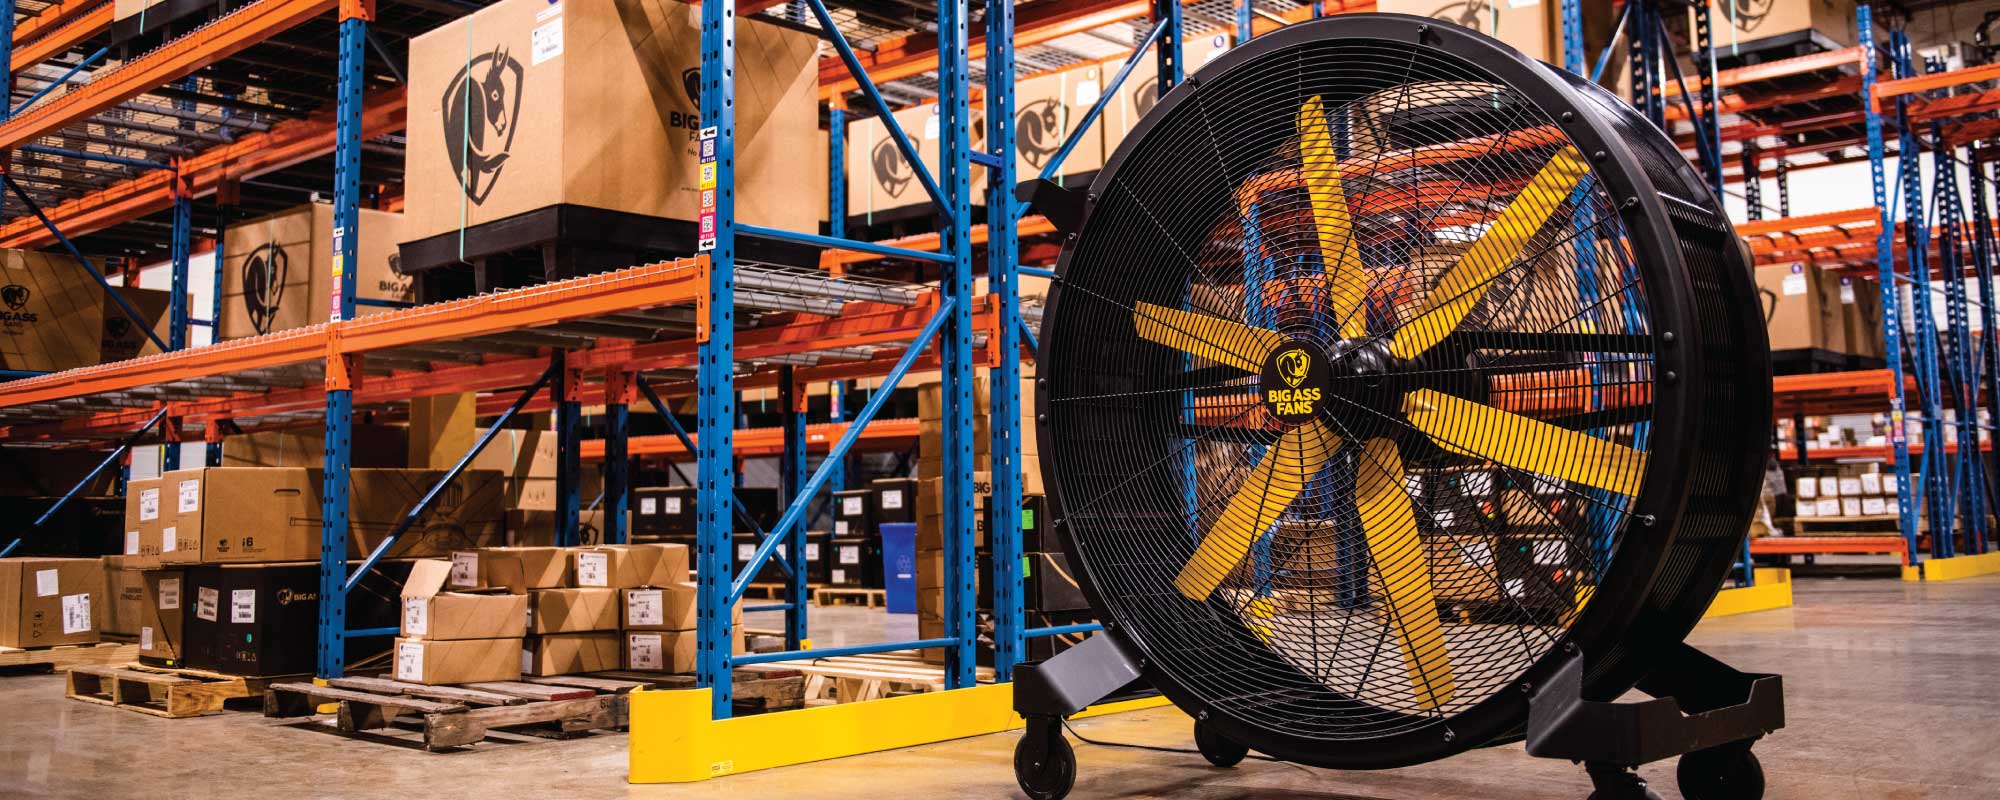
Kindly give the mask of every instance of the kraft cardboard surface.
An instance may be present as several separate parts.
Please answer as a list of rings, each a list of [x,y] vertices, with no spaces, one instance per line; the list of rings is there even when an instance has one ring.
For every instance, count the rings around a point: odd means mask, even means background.
[[[649,631],[645,632],[628,632],[623,635],[622,669],[672,673],[685,673],[694,671],[697,646],[697,634],[693,631]]]
[[[107,600],[99,618],[100,629],[105,633],[136,636],[145,619],[145,585],[143,569],[148,559],[120,556],[106,556],[101,559]]]
[[[224,340],[260,335],[329,321],[333,292],[333,208],[330,204],[314,203],[272,215],[231,225],[225,229],[222,257],[223,313],[219,330]],[[413,303],[416,294],[411,279],[396,272],[397,246],[402,239],[402,214],[360,209],[356,263],[346,267],[355,270],[357,298]],[[390,310],[379,306],[356,305],[356,314],[365,315]]]
[[[1379,0],[1376,11],[1383,13],[1394,13],[1433,18],[1471,29],[1504,42],[1530,57],[1549,63],[1562,63],[1562,49],[1558,23],[1558,4],[1552,0],[1512,0],[1508,2],[1476,5],[1450,0]]]
[[[548,676],[616,670],[620,665],[621,634],[616,631],[608,631],[530,636],[523,641],[521,655],[521,672],[529,676]]]
[[[161,533],[161,480],[156,478],[130,480],[127,484],[125,526],[123,548],[124,554],[150,558],[157,564],[162,544]]]
[[[443,641],[412,640],[398,637],[394,650],[394,678],[400,681],[431,685],[492,681],[515,681],[521,677],[521,655],[523,640],[519,638],[475,639]]]
[[[452,569],[452,562],[427,559],[415,562],[403,589],[401,634],[407,639],[446,640],[504,638],[518,638],[526,633],[528,597],[501,589],[482,593],[444,591]]]
[[[181,542],[198,548],[204,563],[317,560],[320,548],[322,471],[304,468],[209,468],[173,473],[170,501]],[[443,556],[456,549],[496,544],[504,539],[498,474],[468,469],[441,494],[430,510],[383,555],[388,558]],[[355,469],[350,472],[349,558],[364,558],[396,528],[402,518],[444,473],[436,470]],[[182,503],[188,480],[198,480],[192,502]]]
[[[1136,65],[1118,89],[1118,94],[1106,107],[1096,125],[1101,127],[1104,138],[1104,152],[1106,161],[1142,117],[1152,109],[1159,97],[1158,60],[1149,52]],[[1227,33],[1213,32],[1208,34],[1187,37],[1182,44],[1183,76],[1192,74],[1229,48],[1230,37]],[[1128,56],[1121,55],[1100,62],[1101,73],[1107,83],[1123,66]]]
[[[97,559],[77,558],[0,558],[0,646],[25,648],[97,642],[100,634],[98,619],[107,600],[102,565]]]
[[[621,626],[619,590],[606,588],[555,588],[529,591],[530,609],[528,631],[535,634],[570,633],[615,630]]]
[[[222,467],[295,467],[318,468],[324,465],[325,431],[323,425],[304,428],[262,431],[224,437]],[[355,468],[402,468],[408,466],[406,455],[407,429],[401,426],[357,423],[350,427],[350,467]]]
[[[569,585],[571,549],[551,547],[490,547],[477,550],[457,551],[452,554],[454,568],[450,584],[454,588],[507,588],[517,594],[535,589],[563,587]]]
[[[405,242],[443,234],[559,204],[572,204],[686,221],[696,220],[699,196],[699,8],[670,0],[503,0],[410,41]],[[817,119],[818,43],[813,36],[742,17],[736,22],[737,204],[743,222],[812,231],[820,197],[796,189],[801,159],[811,152]]]
[[[1764,304],[1771,350],[1815,348],[1844,351],[1846,336],[1837,282],[1826,277],[1821,269],[1807,264],[1779,264],[1757,267],[1755,275],[1759,293]]]
[[[186,581],[184,570],[177,569],[144,570],[143,577],[144,598],[139,633],[140,654],[142,658],[176,662],[181,656]]]
[[[621,590],[622,605],[621,622],[624,629],[629,631],[694,630],[697,618],[696,607],[697,587],[692,581],[670,585],[630,588]]]
[[[115,290],[131,304],[139,317],[138,324],[125,314],[113,296],[69,256],[16,250],[0,250],[0,368],[40,371],[61,371],[160,353],[145,333],[149,327],[162,342],[168,340],[170,292],[121,287]]]

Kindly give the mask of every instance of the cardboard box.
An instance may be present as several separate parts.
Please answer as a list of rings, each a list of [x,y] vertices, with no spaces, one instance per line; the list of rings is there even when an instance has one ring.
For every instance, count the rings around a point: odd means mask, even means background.
[[[99,620],[107,601],[102,564],[97,559],[77,558],[0,558],[0,646],[27,648],[98,642],[101,630]]]
[[[688,673],[696,669],[697,633],[690,631],[653,631],[624,633],[620,667],[629,670],[674,673]]]
[[[1863,512],[1863,505],[1862,498],[1856,497],[1843,497],[1840,501],[1841,514],[1844,516],[1860,516]]]
[[[1869,516],[1886,515],[1891,510],[1887,500],[1882,497],[1863,497],[1861,501],[1861,514]]]
[[[1856,280],[1853,276],[1841,276],[1837,289],[1843,319],[1845,353],[1872,358],[1883,358],[1886,352],[1885,325],[1881,309],[1882,301],[1878,281]]]
[[[1783,37],[1802,37],[1810,39],[1816,45],[1810,49],[1830,50],[1854,46],[1858,41],[1858,20],[1854,0],[1770,0],[1764,3],[1747,5],[1733,15],[1719,9],[1711,15],[1715,27],[1714,40],[1721,53],[1731,53],[1738,49],[1761,50],[1761,43]],[[1676,15],[1669,15],[1673,22],[1685,27]]]
[[[531,590],[528,594],[530,605],[528,632],[537,634],[570,633],[617,630],[620,626],[620,590],[605,588],[554,588]]]
[[[629,545],[610,545],[573,551],[573,574],[577,587],[622,588],[650,585],[664,585],[686,581],[689,575],[687,546],[679,544],[656,543]]]
[[[395,642],[394,680],[429,685],[453,684],[492,681],[517,681],[521,676],[522,638],[473,639],[442,641],[399,639]]]
[[[535,589],[566,587],[570,580],[571,549],[548,547],[491,547],[477,550],[452,552],[453,569],[450,584],[455,589],[506,587],[518,594]]]
[[[1816,348],[1844,352],[1846,337],[1842,308],[1838,301],[1838,284],[1826,278],[1819,268],[1800,263],[1756,267],[1756,282],[1765,303],[1771,350]]]
[[[145,600],[144,559],[139,557],[106,556],[101,559],[106,593],[106,603],[100,616],[100,629],[104,633],[136,637],[146,617]]]
[[[452,562],[426,559],[416,562],[403,588],[401,633],[404,639],[439,640],[517,638],[525,635],[528,610],[528,597],[501,589],[481,593],[446,591],[445,586],[452,570]]]
[[[1840,516],[1841,512],[1841,502],[1839,498],[1827,497],[1815,501],[1815,512],[1817,516],[1826,517]]]
[[[321,425],[303,428],[260,431],[224,437],[222,467],[294,467],[317,468],[324,466],[325,431]],[[356,423],[350,429],[350,467],[355,468],[402,468],[407,466],[407,429],[402,426]]]
[[[1858,496],[1862,494],[1862,482],[1859,475],[1838,477],[1837,484],[1840,495],[1844,497],[1853,496]]]
[[[1152,109],[1159,99],[1158,59],[1150,52],[1138,62],[1119,88],[1118,94],[1106,107],[1096,125],[1102,129],[1105,157],[1107,161],[1142,117]],[[1222,31],[1186,37],[1182,43],[1183,77],[1190,76],[1229,48],[1230,36]],[[1122,67],[1130,55],[1121,55],[1098,62],[1107,83]]]
[[[1022,78],[1015,83],[1016,170],[1018,178],[1024,181],[1037,178],[1099,98],[1103,88],[1104,68],[1093,63],[1078,67]],[[1104,163],[1104,142],[1101,128],[1094,124],[1081,137],[1059,168],[1057,179],[1096,172]]]
[[[146,566],[157,566],[164,542],[161,536],[162,512],[161,482],[159,478],[129,480],[125,496],[126,510],[122,552],[127,555],[148,559]]]
[[[622,629],[630,631],[682,631],[695,629],[697,617],[697,587],[692,581],[663,586],[621,589],[622,606]]]
[[[1822,476],[1817,479],[1819,497],[1837,497],[1841,491],[1838,476]]]
[[[853,586],[871,588],[883,588],[882,546],[879,537],[844,537],[836,536],[831,539],[832,558],[829,567],[829,583],[839,586]]]
[[[615,670],[620,668],[621,634],[616,631],[528,636],[522,642],[520,671],[525,676],[550,676]]]
[[[165,476],[171,519],[166,523],[177,528],[181,549],[198,547],[203,563],[246,563],[315,560],[320,557],[322,470],[301,468],[205,468],[176,471]],[[441,557],[460,549],[497,544],[505,539],[498,474],[489,471],[467,470],[442,493],[426,515],[383,555],[387,558]],[[364,558],[397,527],[403,517],[443,474],[443,470],[355,469],[350,472],[349,558]]]
[[[504,0],[410,40],[404,242],[435,236],[563,203],[693,222],[699,209],[700,16],[698,7],[669,0],[570,0],[555,6],[543,0]],[[795,189],[817,128],[818,40],[812,35],[743,17],[736,21],[736,143],[737,209],[742,222],[794,230],[815,230],[818,197]]]
[[[329,321],[334,273],[332,267],[334,215],[331,204],[313,203],[290,210],[226,227],[220,263],[223,284],[222,315],[218,329],[222,339],[243,338]],[[403,215],[363,208],[359,213],[356,262],[347,266],[355,271],[357,298],[412,303],[416,295],[410,278],[396,272],[397,246],[402,239]],[[365,315],[390,310],[379,306],[356,305],[356,314]]]
[[[847,128],[844,150],[847,169],[847,214],[866,217],[932,206],[932,200],[882,120],[873,116],[852,119]],[[918,152],[919,160],[934,178],[938,176],[942,126],[939,106],[933,102],[893,111],[894,118]],[[984,110],[975,106],[971,110],[972,145],[975,150],[984,147]],[[974,167],[970,184],[974,205],[983,205],[987,178],[985,169]]]
[[[135,324],[108,293],[68,255],[0,249],[0,368],[49,372],[79,368],[155,354],[161,351],[145,334],[148,327],[164,342],[169,339],[169,292],[122,287],[115,290],[133,306],[143,324]]]
[[[875,530],[872,518],[872,489],[855,489],[833,493],[833,533],[837,536],[860,535],[874,535]]]
[[[180,663],[185,601],[185,571],[181,569],[149,569],[142,572],[143,605],[139,632],[140,658],[149,663],[171,665]]]
[[[270,676],[312,673],[316,667],[320,564],[316,561],[273,564],[230,564],[188,566],[180,588],[183,617],[180,656],[185,666],[236,675]],[[350,628],[381,628],[397,626],[400,616],[400,591],[412,565],[410,561],[381,561],[348,594],[346,622]],[[367,644],[365,649],[379,652],[380,640]],[[358,569],[359,561],[348,561],[348,570]],[[348,654],[355,656],[363,650],[358,647]]]

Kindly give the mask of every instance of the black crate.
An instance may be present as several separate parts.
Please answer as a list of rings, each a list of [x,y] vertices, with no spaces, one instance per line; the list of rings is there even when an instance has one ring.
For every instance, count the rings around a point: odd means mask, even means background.
[[[807,582],[815,584],[828,583],[833,555],[831,540],[833,535],[828,531],[809,531],[806,536],[806,558]]]
[[[872,517],[873,491],[869,489],[857,489],[833,493],[833,533],[837,536],[854,536],[873,535],[876,531]]]
[[[188,568],[184,584],[182,661],[187,667],[237,675],[270,676],[313,673],[317,663],[319,598],[319,565],[308,563],[203,565]],[[410,561],[382,562],[349,593],[345,624],[350,628],[394,628],[400,624],[400,589],[410,570]],[[349,638],[349,654],[383,649],[386,637]]]
[[[737,487],[734,491],[739,507],[754,520],[760,529],[769,530],[774,527],[786,508],[779,500],[779,489],[767,487]],[[688,532],[694,532],[691,526]]]
[[[878,525],[893,522],[917,522],[917,494],[919,490],[919,481],[907,478],[883,478],[871,482],[869,509],[874,523]]]
[[[884,587],[881,543],[879,537],[851,536],[833,536],[830,540],[832,550],[828,581],[829,585],[868,588],[880,588]]]
[[[691,534],[695,532],[695,490],[691,487],[645,487],[635,489],[631,510],[631,529],[633,534],[652,536],[671,534]]]
[[[750,532],[740,532],[733,534],[732,563],[734,574],[741,575],[763,538],[758,534]],[[751,581],[762,583],[776,583],[785,581],[785,573],[778,565],[778,560],[786,555],[789,548],[782,542]]]

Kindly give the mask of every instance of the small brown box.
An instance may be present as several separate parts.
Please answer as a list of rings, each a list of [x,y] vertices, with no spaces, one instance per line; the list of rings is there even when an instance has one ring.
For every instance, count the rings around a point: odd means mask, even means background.
[[[397,639],[395,649],[394,680],[430,685],[519,680],[521,674],[521,655],[523,638],[507,638],[437,641]]]
[[[507,588],[517,593],[538,589],[565,587],[570,580],[571,549],[552,547],[490,547],[452,552],[453,567],[450,584],[455,589],[482,588]]]
[[[527,676],[548,676],[616,670],[620,667],[621,634],[615,631],[592,632],[529,636],[523,641],[521,655],[521,673]]]
[[[624,632],[621,664],[624,669],[673,673],[685,673],[694,671],[698,635],[693,631]]]
[[[98,642],[100,637],[99,616],[106,601],[103,568],[97,559],[79,558],[0,558],[0,646],[25,648]]]
[[[528,626],[529,632],[537,634],[566,633],[618,630],[620,621],[619,590],[607,588],[553,588],[530,590],[531,609]]]
[[[622,590],[622,627],[629,631],[694,630],[697,617],[696,606],[697,588],[693,582],[684,582],[663,586],[630,588]]]
[[[426,559],[413,564],[402,593],[403,608],[401,634],[405,639],[444,640],[506,638],[517,638],[525,635],[528,596],[493,589],[486,593],[449,592],[443,590],[451,569],[451,562]]]

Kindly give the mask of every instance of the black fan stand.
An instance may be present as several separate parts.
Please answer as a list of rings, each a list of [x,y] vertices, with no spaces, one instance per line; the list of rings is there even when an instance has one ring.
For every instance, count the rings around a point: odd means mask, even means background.
[[[1676,781],[1687,800],[1755,800],[1763,795],[1765,782],[1761,766],[1751,749],[1757,739],[1784,726],[1782,677],[1738,671],[1682,642],[1658,659],[1655,668],[1636,688],[1653,698],[1637,702],[1588,701],[1582,694],[1584,657],[1572,654],[1553,680],[1532,694],[1525,736],[1528,754],[1534,756],[1583,763],[1595,786],[1589,800],[1658,800],[1637,772],[1638,766],[1679,756]],[[1062,720],[1140,678],[1145,662],[1114,635],[1099,635],[1044,662],[1018,665],[1014,679],[1014,708],[1027,722],[1015,753],[1015,773],[1020,788],[1033,800],[1057,800],[1069,794],[1077,770],[1074,753],[1063,734]],[[1201,755],[1218,767],[1232,766],[1243,759],[1248,747],[1228,740],[1198,718],[1194,736]]]

